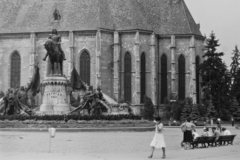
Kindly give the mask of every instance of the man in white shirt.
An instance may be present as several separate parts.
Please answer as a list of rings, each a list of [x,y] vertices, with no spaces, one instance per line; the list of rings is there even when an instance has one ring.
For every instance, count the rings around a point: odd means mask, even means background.
[[[225,128],[222,128],[223,134],[224,135],[231,135],[231,132]]]
[[[199,138],[199,135],[196,131],[195,129],[191,131],[193,132],[192,133],[194,139],[195,141],[198,136]]]

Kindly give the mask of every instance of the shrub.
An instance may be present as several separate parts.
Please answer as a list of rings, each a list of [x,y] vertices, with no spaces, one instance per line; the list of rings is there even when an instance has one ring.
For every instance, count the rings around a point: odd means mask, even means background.
[[[153,119],[154,111],[154,106],[152,102],[151,98],[150,98],[146,96],[144,96],[144,104],[143,117],[146,119],[152,120]]]
[[[128,114],[130,115],[102,115],[98,116],[92,115],[94,116],[83,115],[85,116],[77,115],[40,115],[25,116],[21,115],[10,115],[12,116],[6,115],[2,115],[0,116],[0,120],[7,120],[11,121],[16,120],[20,121],[31,120],[37,120],[54,121],[64,121],[65,119],[70,120],[79,121],[102,120],[108,120],[108,121],[129,119],[132,120],[140,120],[141,118],[140,116],[136,115]]]
[[[190,115],[190,116],[193,121],[197,121],[199,119],[200,115],[199,110],[197,105],[193,105],[191,114]]]
[[[168,121],[170,119],[176,120],[180,120],[181,114],[184,107],[184,103],[185,105],[184,101],[180,101],[178,100],[174,101],[170,101],[166,100],[164,106],[163,111],[164,109],[164,115]]]

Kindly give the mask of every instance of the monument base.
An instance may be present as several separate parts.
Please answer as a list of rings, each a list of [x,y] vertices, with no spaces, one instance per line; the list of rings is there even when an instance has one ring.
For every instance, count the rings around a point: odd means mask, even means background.
[[[69,106],[70,97],[68,91],[68,82],[66,78],[62,76],[50,76],[45,78],[43,83],[40,85],[42,85],[41,90],[43,96],[42,105],[40,106],[40,110],[35,113],[41,115],[45,114],[52,115],[60,114],[60,115],[64,114],[68,114],[70,111],[70,104]]]

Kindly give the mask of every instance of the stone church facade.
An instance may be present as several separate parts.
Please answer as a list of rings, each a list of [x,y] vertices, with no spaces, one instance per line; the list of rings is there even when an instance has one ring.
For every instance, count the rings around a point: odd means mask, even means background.
[[[142,104],[144,95],[150,97],[155,105],[163,104],[165,98],[171,99],[171,95],[177,95],[178,99],[184,99],[187,97],[192,97],[195,103],[199,103],[201,98],[201,91],[199,83],[200,79],[197,69],[202,60],[204,39],[199,29],[200,25],[196,24],[184,1],[185,0],[65,0],[0,0],[0,86],[0,90],[5,91],[10,87],[15,88],[25,85],[30,82],[34,65],[38,65],[40,69],[41,82],[46,75],[47,65],[42,60],[46,52],[43,45],[47,39],[52,29],[57,29],[62,38],[61,45],[65,54],[67,59],[64,63],[64,75],[69,78],[74,65],[83,81],[94,87],[101,86],[103,92],[118,101],[124,101],[129,102],[133,105],[137,105]]]

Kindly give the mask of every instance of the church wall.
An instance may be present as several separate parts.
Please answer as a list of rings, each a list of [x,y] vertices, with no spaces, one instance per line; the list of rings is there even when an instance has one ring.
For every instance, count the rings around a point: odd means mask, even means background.
[[[171,41],[170,37],[168,38],[160,38],[159,41],[159,54],[158,52],[159,56],[158,58],[159,67],[158,65],[159,69],[159,97],[158,96],[159,100],[159,104],[161,101],[161,72],[161,57],[165,54],[167,57],[167,64],[168,78],[167,76],[168,82],[167,80],[168,86],[168,96],[170,96],[171,90],[171,61]]]
[[[204,58],[202,56],[204,55],[203,51],[204,47],[203,44],[203,40],[199,39],[196,39],[196,46],[195,44],[196,48],[196,56],[199,56],[200,58],[200,65],[204,60]],[[200,87],[200,92],[199,90],[200,94],[199,92],[200,98],[200,103],[201,101],[202,94],[201,89],[201,84]],[[200,84],[202,80],[200,75],[199,79],[200,83],[199,81]]]
[[[178,94],[178,71],[179,73],[178,66],[178,60],[180,55],[183,55],[185,59],[185,66],[186,78],[185,85],[186,83],[185,92],[185,97],[193,96],[192,93],[193,89],[193,85],[195,85],[195,83],[193,84],[191,72],[191,68],[193,65],[192,54],[190,47],[190,38],[192,37],[183,37],[177,36],[175,40],[176,45],[175,52],[175,89],[171,89],[171,71],[172,73],[171,66],[171,41],[170,37],[164,37],[160,38],[159,43],[159,73],[161,73],[161,56],[164,54],[167,56],[168,70],[168,96],[170,96],[172,90],[175,90]],[[195,51],[196,55],[200,55],[200,58],[202,62],[202,51],[203,47],[202,44],[202,40],[196,40],[195,43]],[[159,76],[159,96],[161,96],[161,74]]]
[[[112,97],[114,97],[113,94],[113,57],[113,33],[109,32],[103,32],[102,30],[101,35],[101,55],[100,59],[101,63],[101,88],[104,93]]]
[[[44,47],[44,44],[48,38],[48,37],[50,33],[39,33],[37,34],[36,35],[36,62],[39,63],[40,72],[40,76],[41,82],[42,82],[44,78],[47,74],[47,62],[46,62],[42,60],[44,57],[46,53],[46,51]]]
[[[59,34],[62,36],[61,41],[61,46],[65,54],[66,59],[63,63],[63,75],[67,76],[70,75],[69,65],[70,55],[70,47],[69,49],[70,43],[69,36],[69,32],[60,32]]]
[[[181,38],[182,37],[177,37],[176,40],[176,72],[179,73],[178,66],[178,60],[181,54],[182,55],[183,55],[185,59],[185,91],[185,98],[189,97],[190,95],[190,87],[192,87],[193,86],[189,86],[191,78],[191,75],[190,68],[192,64],[192,59],[190,57],[191,52],[190,51],[190,36],[189,38],[185,37]],[[179,79],[178,78],[178,73],[176,76],[176,90],[178,94],[178,83]]]
[[[20,84],[21,86],[26,85],[29,81],[29,69],[28,71],[29,65],[29,57],[31,49],[30,42],[30,35],[28,34],[7,34],[5,35],[0,35],[0,84],[0,90],[4,91],[5,92],[10,86],[10,67],[11,62],[10,59],[13,52],[17,50],[20,55],[21,59],[21,73]]]
[[[196,57],[198,55],[200,58],[200,62],[203,62],[203,57],[202,57],[204,53],[203,52],[204,47],[203,44],[203,40],[197,39],[196,40],[195,46],[196,48]]]
[[[134,89],[133,87],[135,83],[135,61],[134,48],[135,40],[134,42],[135,33],[121,33],[120,38],[121,45],[120,58],[121,59],[120,66],[121,77],[120,82],[120,87],[121,91],[120,100],[124,99],[124,57],[126,52],[129,52],[131,55],[132,65],[131,70],[132,68],[132,77],[131,81],[132,87],[132,103],[133,101],[133,97]]]
[[[126,52],[129,52],[131,55],[132,65],[132,103],[135,104],[140,104],[140,100],[139,102],[135,102],[134,100],[134,96],[133,95],[136,94],[137,91],[134,86],[135,86],[136,70],[135,59],[136,53],[134,53],[135,39],[135,34],[134,32],[132,33],[122,33],[120,37],[121,45],[121,59],[121,76],[120,80],[121,84],[121,92],[120,99],[124,99],[124,57]],[[138,66],[141,67],[141,55],[144,51],[145,55],[146,61],[146,95],[151,98],[152,94],[150,93],[152,92],[151,87],[152,84],[148,82],[151,82],[151,71],[152,65],[151,67],[152,56],[150,52],[150,42],[151,34],[145,33],[141,33],[140,31],[139,36],[139,43],[140,41],[139,48],[139,52],[138,54],[140,62],[139,61],[140,65]],[[140,90],[141,84],[139,84],[139,92]],[[139,97],[140,95],[140,91],[139,93]],[[139,69],[140,72],[140,68]]]
[[[151,91],[151,86],[152,84],[148,82],[151,82],[151,71],[152,65],[151,67],[152,56],[150,52],[150,41],[151,35],[147,33],[140,33],[140,51],[139,55],[140,61],[140,67],[139,71],[141,72],[141,56],[144,51],[145,54],[146,62],[145,66],[146,64],[146,87],[145,92],[146,90],[146,96],[151,97],[149,98],[153,98],[150,96],[152,96]],[[141,87],[141,82],[140,85],[139,87]],[[140,90],[141,92],[141,89]]]
[[[91,66],[90,72],[91,70],[90,77],[90,86],[91,84],[94,88],[98,87],[96,85],[96,33],[95,31],[89,32],[91,31],[86,32],[82,31],[83,32],[75,32],[74,35],[74,58],[75,66],[79,74],[81,74],[80,71],[80,57],[81,53],[85,50],[89,52],[91,59]]]

